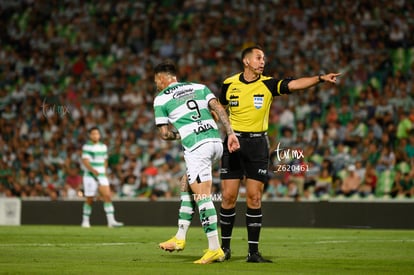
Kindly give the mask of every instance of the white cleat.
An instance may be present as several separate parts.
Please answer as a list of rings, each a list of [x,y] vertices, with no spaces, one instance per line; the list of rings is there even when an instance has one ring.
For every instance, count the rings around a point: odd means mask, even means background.
[[[81,227],[84,228],[90,228],[91,227],[89,222],[82,222]]]
[[[114,228],[123,227],[124,225],[124,223],[115,221],[116,222],[110,223],[108,225],[109,228]]]

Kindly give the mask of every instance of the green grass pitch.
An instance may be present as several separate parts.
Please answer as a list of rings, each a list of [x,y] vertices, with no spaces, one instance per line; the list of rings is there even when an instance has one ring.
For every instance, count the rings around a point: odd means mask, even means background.
[[[235,228],[232,243],[232,258],[228,262],[199,265],[191,263],[203,255],[203,251],[207,246],[207,241],[200,226],[192,226],[189,231],[185,251],[171,253],[160,250],[157,244],[175,234],[177,227],[128,227],[113,229],[98,225],[88,229],[77,226],[33,226],[26,225],[18,227],[0,226],[0,274],[153,274],[326,274],[414,274],[414,230],[333,229],[277,228],[262,228],[260,248],[262,255],[274,261],[274,263],[267,264],[245,263],[247,251],[246,230],[243,226]]]

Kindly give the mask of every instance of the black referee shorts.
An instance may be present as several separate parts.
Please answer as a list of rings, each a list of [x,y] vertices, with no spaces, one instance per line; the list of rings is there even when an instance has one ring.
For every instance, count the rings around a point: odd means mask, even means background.
[[[227,137],[225,138],[223,146],[223,154],[221,162],[221,167],[220,171],[221,179],[241,179],[244,177],[260,181],[264,183],[268,182],[269,152],[269,144],[267,134],[265,133],[236,133],[240,143],[240,148],[237,152],[231,153],[228,151],[227,144]]]

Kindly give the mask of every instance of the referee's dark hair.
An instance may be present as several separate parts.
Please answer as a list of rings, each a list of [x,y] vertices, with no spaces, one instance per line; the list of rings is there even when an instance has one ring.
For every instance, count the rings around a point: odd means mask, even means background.
[[[253,52],[254,48],[255,49],[263,51],[262,47],[258,45],[256,45],[254,46],[248,47],[243,50],[241,54],[241,61],[243,61],[243,60],[246,56],[247,55]]]
[[[177,74],[177,68],[174,62],[170,60],[166,60],[161,63],[157,65],[154,69],[154,74],[162,73],[166,73],[172,75],[172,76],[176,76]]]

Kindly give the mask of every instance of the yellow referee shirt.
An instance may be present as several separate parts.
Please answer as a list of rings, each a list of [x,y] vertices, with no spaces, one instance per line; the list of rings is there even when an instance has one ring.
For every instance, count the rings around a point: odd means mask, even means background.
[[[274,96],[277,96],[290,93],[287,87],[287,83],[291,80],[278,80],[272,77],[265,76],[261,75],[257,80],[248,83],[243,77],[243,73],[239,73],[224,80],[219,100],[221,104],[228,107],[230,121],[234,130],[240,132],[265,132],[268,128],[269,113],[271,104]]]

